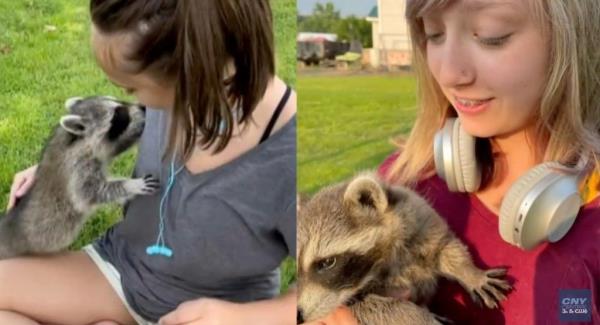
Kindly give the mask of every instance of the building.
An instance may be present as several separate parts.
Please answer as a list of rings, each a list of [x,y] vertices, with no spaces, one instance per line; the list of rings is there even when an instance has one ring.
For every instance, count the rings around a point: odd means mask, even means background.
[[[363,62],[368,64],[376,68],[383,67],[389,69],[410,66],[412,62],[411,57],[411,46],[408,27],[405,17],[405,12],[406,0],[377,0],[377,4],[371,11],[366,19],[372,23],[372,29],[373,49],[365,49]]]

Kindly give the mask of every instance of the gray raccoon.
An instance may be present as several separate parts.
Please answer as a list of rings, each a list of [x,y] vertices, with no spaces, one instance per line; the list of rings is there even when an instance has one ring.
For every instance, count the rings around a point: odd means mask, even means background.
[[[471,295],[476,302],[482,302],[489,308],[496,308],[499,301],[505,299],[504,292],[510,290],[510,285],[502,278],[507,272],[501,268],[482,270],[475,266],[467,249],[451,231],[445,222],[426,201],[413,191],[404,187],[386,184],[372,174],[363,174],[350,181],[324,188],[300,207],[298,217],[298,322],[311,321],[325,316],[338,306],[348,305],[360,324],[378,325],[389,324],[438,324],[441,319],[419,305],[434,296],[439,276],[458,281]]]
[[[148,195],[154,193],[159,187],[158,180],[149,175],[142,178],[130,179],[108,179],[106,169],[112,159],[136,143],[142,133],[145,122],[145,107],[116,100],[110,97],[71,98],[64,104],[70,113],[63,116],[47,142],[37,169],[33,186],[0,221],[0,260],[26,254],[48,254],[65,250],[76,238],[88,217],[97,205],[110,202],[124,202],[137,195]]]

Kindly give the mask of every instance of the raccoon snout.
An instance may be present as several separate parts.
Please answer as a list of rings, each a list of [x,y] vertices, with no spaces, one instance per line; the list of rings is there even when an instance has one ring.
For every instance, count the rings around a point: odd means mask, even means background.
[[[144,105],[139,105],[140,108],[145,114],[146,110],[146,106]]]
[[[298,307],[297,314],[297,324],[301,324],[304,323],[303,313],[301,309],[299,308]]]

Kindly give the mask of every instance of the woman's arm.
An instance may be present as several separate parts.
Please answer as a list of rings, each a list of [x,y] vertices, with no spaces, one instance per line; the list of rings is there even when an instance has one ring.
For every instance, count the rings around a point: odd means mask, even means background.
[[[296,289],[290,289],[288,293],[273,299],[246,303],[234,303],[221,300],[206,298],[185,302],[178,306],[176,310],[164,316],[160,319],[159,324],[164,325],[243,325],[251,324],[272,325],[292,325],[296,324],[296,310],[297,306],[296,293]]]

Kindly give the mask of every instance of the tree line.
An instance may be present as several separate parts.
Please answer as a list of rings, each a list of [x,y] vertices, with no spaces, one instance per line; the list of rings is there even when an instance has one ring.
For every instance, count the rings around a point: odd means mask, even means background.
[[[329,2],[323,4],[318,2],[313,9],[312,14],[308,16],[298,16],[298,32],[310,32],[333,33],[338,35],[338,40],[350,42],[354,40],[360,41],[363,47],[367,48],[372,47],[372,40],[371,23],[364,18],[360,18],[353,15],[343,18],[340,16],[340,11],[336,9],[333,3]]]

